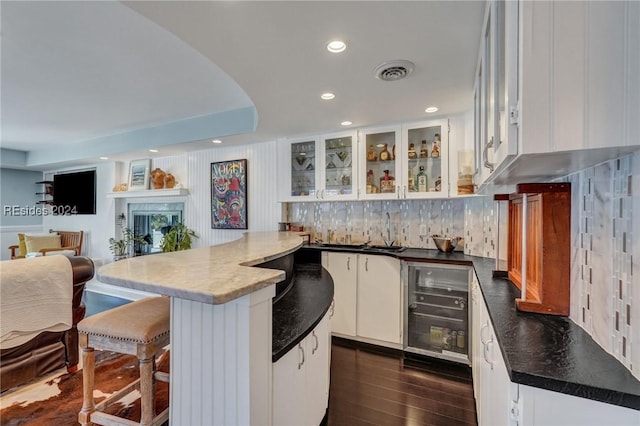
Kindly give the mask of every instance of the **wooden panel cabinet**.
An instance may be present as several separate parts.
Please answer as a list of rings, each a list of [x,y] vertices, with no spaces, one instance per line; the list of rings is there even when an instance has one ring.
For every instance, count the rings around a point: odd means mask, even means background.
[[[515,193],[509,195],[508,246],[507,261],[509,278],[522,292],[522,297],[516,300],[518,309],[525,311],[568,316],[570,299],[570,242],[571,220],[571,187],[569,183],[517,184]]]

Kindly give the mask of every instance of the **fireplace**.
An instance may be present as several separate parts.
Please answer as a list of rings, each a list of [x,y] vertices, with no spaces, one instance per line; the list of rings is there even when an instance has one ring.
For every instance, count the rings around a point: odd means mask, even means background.
[[[161,252],[160,244],[163,236],[172,226],[182,221],[183,217],[184,203],[130,203],[128,207],[129,226],[131,227],[135,234],[144,238],[147,244],[135,244],[134,249],[134,255],[137,256],[151,254]]]

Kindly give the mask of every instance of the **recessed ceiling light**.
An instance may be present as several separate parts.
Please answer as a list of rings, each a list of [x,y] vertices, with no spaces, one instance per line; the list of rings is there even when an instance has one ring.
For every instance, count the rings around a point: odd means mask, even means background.
[[[321,99],[326,100],[331,100],[335,98],[335,94],[334,94],[330,92],[326,92],[321,95]]]
[[[156,149],[149,149],[149,152],[154,153],[160,152]]]
[[[343,41],[337,40],[336,40],[329,42],[327,45],[327,50],[332,53],[338,53],[342,52],[346,49],[346,45]]]
[[[438,111],[438,108],[436,107],[429,107],[425,109],[425,112],[429,113],[433,113]]]
[[[108,160],[109,158],[110,157],[102,156],[98,158],[101,160]]]
[[[218,139],[214,139],[213,138],[212,143],[217,144],[221,144],[222,142],[222,141]]]
[[[344,121],[340,124],[343,126],[349,126],[353,124],[352,122],[347,120],[348,121]]]

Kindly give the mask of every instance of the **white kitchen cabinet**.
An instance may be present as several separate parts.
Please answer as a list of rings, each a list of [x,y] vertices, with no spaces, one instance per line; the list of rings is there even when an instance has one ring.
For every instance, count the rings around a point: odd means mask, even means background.
[[[277,172],[279,193],[278,195],[279,201],[311,201],[318,200],[320,195],[321,170],[322,166],[321,162],[322,156],[318,137],[308,137],[296,139],[282,139],[277,142],[278,157]]]
[[[481,380],[480,377],[483,359],[483,346],[480,339],[480,329],[483,323],[482,310],[479,304],[483,303],[477,278],[474,271],[472,274],[472,281],[470,290],[471,296],[471,322],[472,326],[471,339],[471,358],[472,372],[473,390],[476,397],[476,410],[478,419],[481,419],[481,413],[479,385]]]
[[[598,163],[624,155],[640,148],[640,82],[637,77],[640,67],[640,5],[636,1],[601,2],[539,2],[492,0],[488,4],[477,70],[475,104],[476,184],[509,184],[562,176]]]
[[[402,173],[400,198],[440,198],[449,196],[450,180],[449,162],[448,158],[450,153],[449,138],[449,121],[445,119],[406,124],[402,125],[402,141],[400,155],[402,162]],[[425,188],[420,188],[418,177],[422,167],[426,180]]]
[[[310,426],[318,426],[324,417],[328,404],[329,380],[329,366],[328,359],[330,355],[329,317],[325,314],[323,318],[311,333],[273,365],[273,425]]]
[[[587,426],[627,426],[640,424],[640,411],[596,401],[523,385],[518,385],[519,397],[517,423],[512,419],[512,424],[520,426],[574,425]]]
[[[476,276],[473,274],[471,290],[473,331],[472,336],[472,374],[478,426],[533,426],[566,425],[596,426],[605,425],[640,425],[640,411],[556,392],[511,382],[506,367]]]
[[[351,253],[336,253],[322,252],[322,265],[331,274],[334,284],[334,302],[332,310],[333,314],[331,318],[331,331],[345,337],[352,337],[356,336],[356,317],[357,295],[357,254]]]
[[[322,200],[353,200],[357,199],[358,164],[359,160],[357,146],[357,132],[353,131],[342,132],[324,135],[320,137],[320,144],[322,159],[321,175],[319,184],[320,190],[319,198]]]
[[[310,201],[353,200],[357,199],[357,172],[358,168],[357,141],[357,132],[353,131],[342,132],[296,139],[283,139],[278,141],[278,176],[279,192],[278,197],[280,201]]]
[[[386,126],[359,130],[360,148],[359,155],[361,164],[359,176],[359,199],[375,199],[379,200],[400,198],[401,161],[400,156],[401,130],[400,126]]]
[[[517,154],[518,138],[518,1],[496,0],[487,2],[475,82],[474,104],[475,134],[474,140],[475,152],[475,183],[479,185],[486,181],[497,169],[504,162]]]
[[[332,276],[334,283],[334,300],[333,315],[331,319],[331,332],[337,336],[400,349],[402,342],[402,290],[399,260],[388,256],[347,253],[323,252],[322,263]]]
[[[357,317],[357,336],[402,345],[402,324],[401,317],[402,289],[400,275],[400,261],[391,257],[364,255],[360,254],[358,261]]]
[[[504,360],[501,354],[486,306],[478,285],[477,279],[474,272],[472,280],[472,322],[473,326],[472,341],[472,372],[474,393],[476,401],[476,409],[479,426],[510,425],[511,393],[511,384]]]
[[[361,130],[360,135],[361,144],[360,159],[363,165],[360,169],[359,179],[360,183],[360,199],[397,199],[420,198],[448,198],[450,177],[448,156],[450,151],[449,144],[449,121],[444,119],[402,124],[401,126],[379,127]],[[418,183],[418,175],[422,166],[426,180],[422,188]]]

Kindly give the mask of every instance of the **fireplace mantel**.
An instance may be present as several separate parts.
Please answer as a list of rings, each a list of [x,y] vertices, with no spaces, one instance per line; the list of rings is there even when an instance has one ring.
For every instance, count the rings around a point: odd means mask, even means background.
[[[172,188],[170,189],[160,189],[148,190],[130,191],[108,192],[106,195],[107,198],[128,198],[151,197],[181,196],[189,195],[189,190],[186,188]]]

